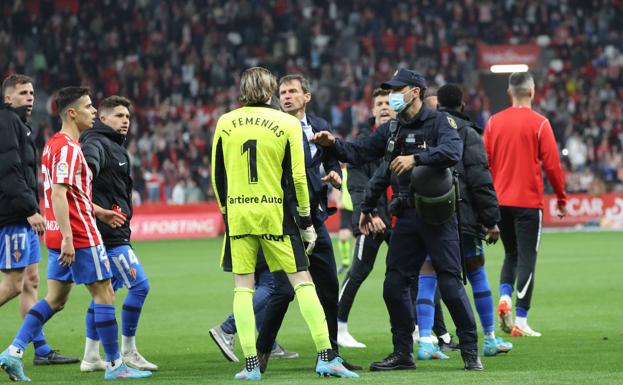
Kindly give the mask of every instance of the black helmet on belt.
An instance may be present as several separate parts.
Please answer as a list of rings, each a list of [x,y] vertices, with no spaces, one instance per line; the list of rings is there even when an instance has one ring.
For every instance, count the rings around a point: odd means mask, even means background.
[[[421,219],[428,223],[435,224],[440,224],[450,219],[455,212],[456,208],[456,196],[453,181],[453,177],[451,171],[447,168],[438,168],[427,166],[415,166],[411,174],[410,192],[413,197],[416,210]]]

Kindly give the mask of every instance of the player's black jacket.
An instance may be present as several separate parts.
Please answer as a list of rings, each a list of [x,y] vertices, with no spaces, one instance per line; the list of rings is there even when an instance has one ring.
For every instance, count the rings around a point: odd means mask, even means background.
[[[25,124],[26,118],[26,107],[14,109],[4,103],[0,108],[0,226],[12,224],[27,224],[27,217],[39,212],[37,177],[37,154],[31,129]]]
[[[458,132],[463,144],[463,156],[461,161],[457,163],[455,168],[458,174],[461,199],[459,206],[461,217],[461,229],[464,233],[484,238],[484,227],[491,227],[498,223],[500,219],[499,205],[493,183],[481,134],[483,130],[474,123],[465,115],[457,111],[449,110],[441,110],[453,115],[458,127]]]
[[[98,220],[97,225],[106,247],[130,244],[131,231],[129,224],[132,217],[132,193],[133,181],[130,174],[131,168],[129,156],[124,146],[125,136],[117,133],[111,128],[98,120],[91,129],[82,134],[80,138],[81,147],[86,160],[93,173],[93,202],[103,208],[111,210],[114,204],[118,205],[127,217],[123,226],[114,229]]]
[[[365,164],[361,166],[348,165],[348,177],[347,182],[348,192],[350,193],[353,206],[352,223],[352,230],[355,235],[361,234],[358,225],[361,209],[361,205],[364,199],[364,194],[366,186],[382,162],[379,159]],[[384,221],[385,225],[389,228],[391,224],[391,215],[389,214],[387,197],[384,193],[379,199],[376,208],[377,215]],[[368,137],[373,131],[369,128],[364,128],[359,131],[358,138]],[[374,124],[374,117],[370,122],[370,127]]]

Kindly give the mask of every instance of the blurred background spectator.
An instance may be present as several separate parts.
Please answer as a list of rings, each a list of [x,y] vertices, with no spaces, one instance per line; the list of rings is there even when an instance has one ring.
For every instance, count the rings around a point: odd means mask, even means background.
[[[279,75],[301,72],[310,78],[314,89],[311,110],[327,119],[344,136],[349,136],[368,121],[371,91],[399,67],[418,68],[433,88],[450,81],[465,85],[468,113],[483,126],[491,113],[477,67],[476,43],[515,44],[537,41],[542,47],[541,65],[533,70],[538,80],[535,108],[551,120],[567,170],[567,190],[598,192],[623,190],[622,142],[623,138],[623,30],[618,26],[623,16],[623,0],[572,0],[440,1],[276,0],[272,1],[230,0],[160,1],[150,0],[21,0],[0,3],[0,67],[3,77],[18,71],[36,78],[36,104],[32,123],[40,147],[59,126],[50,96],[59,87],[79,84],[91,87],[95,101],[116,93],[132,99],[135,108],[128,144],[134,170],[135,202],[164,201],[178,204],[210,199],[210,137],[217,117],[237,105],[237,82],[243,69],[263,64]]]

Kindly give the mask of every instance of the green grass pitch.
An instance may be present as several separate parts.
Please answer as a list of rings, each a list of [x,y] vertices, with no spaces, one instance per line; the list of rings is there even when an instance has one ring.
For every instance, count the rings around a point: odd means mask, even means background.
[[[544,334],[541,338],[509,338],[516,346],[510,354],[484,359],[485,372],[465,373],[458,352],[450,353],[451,360],[418,362],[418,370],[387,373],[362,372],[359,380],[322,379],[315,376],[313,369],[315,354],[312,341],[295,304],[291,306],[278,339],[287,349],[300,352],[301,358],[293,360],[272,360],[263,379],[266,384],[313,384],[350,381],[364,384],[623,384],[623,233],[547,233],[543,235],[536,274],[536,286],[530,318],[530,325]],[[220,270],[218,261],[221,239],[212,240],[135,242],[135,249],[149,276],[152,289],[146,303],[139,327],[137,342],[142,354],[162,368],[150,379],[137,382],[153,384],[234,384],[233,375],[243,366],[225,360],[208,335],[208,329],[222,321],[231,310],[233,282],[231,275]],[[360,291],[351,314],[350,329],[354,336],[368,345],[367,349],[343,349],[342,354],[350,361],[366,367],[373,361],[382,358],[392,350],[387,313],[382,298],[382,282],[384,270],[384,248],[373,272]],[[85,287],[76,287],[66,309],[51,319],[45,329],[50,345],[66,354],[82,356],[84,342],[84,314],[88,304],[88,296]],[[104,382],[102,373],[81,374],[78,366],[32,367],[33,348],[29,347],[25,356],[25,372],[36,382],[51,384],[90,384]],[[8,346],[20,324],[16,300],[0,308],[0,346]],[[500,244],[487,249],[487,268],[493,291],[497,296],[497,282],[503,255]],[[126,293],[123,289],[116,298],[119,306]],[[45,263],[41,263],[41,274],[45,278]],[[0,381],[9,381],[4,373],[0,373]],[[39,293],[46,293],[43,281]]]

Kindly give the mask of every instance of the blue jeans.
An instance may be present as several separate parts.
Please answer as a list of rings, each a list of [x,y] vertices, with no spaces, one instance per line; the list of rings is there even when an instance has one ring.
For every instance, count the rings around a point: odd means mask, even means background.
[[[274,280],[273,275],[267,268],[260,271],[256,271],[255,275],[256,285],[255,291],[253,297],[253,309],[255,314],[256,326],[257,330],[260,330],[264,317],[266,305],[274,289]],[[235,322],[234,315],[230,314],[228,318],[221,324],[221,328],[228,334],[235,334],[237,330]]]

